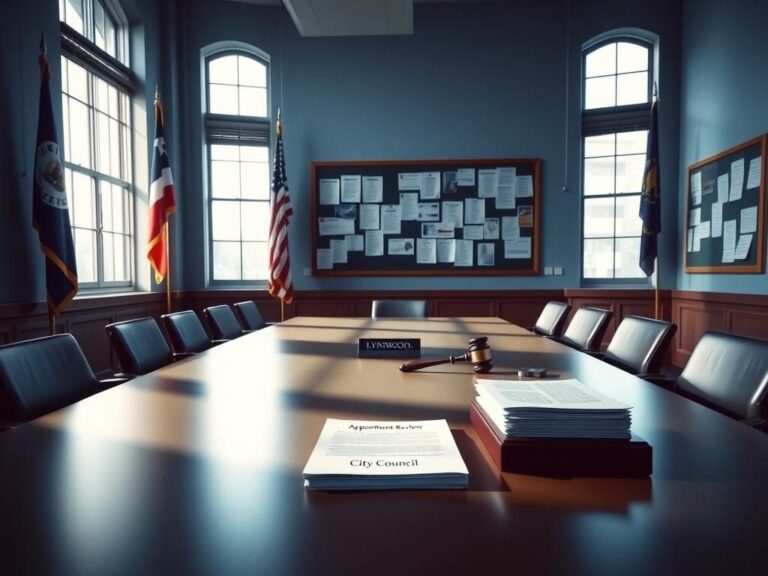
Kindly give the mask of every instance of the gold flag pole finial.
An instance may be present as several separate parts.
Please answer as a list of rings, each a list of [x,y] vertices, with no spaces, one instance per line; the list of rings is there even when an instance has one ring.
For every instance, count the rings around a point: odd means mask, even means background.
[[[276,129],[276,133],[278,137],[282,136],[282,128],[281,111],[279,107],[277,113]]]
[[[658,100],[658,88],[657,83],[658,82],[654,81],[653,88],[653,96],[654,100]]]
[[[156,84],[156,87],[154,99],[156,101],[158,101],[160,98],[159,84]]]

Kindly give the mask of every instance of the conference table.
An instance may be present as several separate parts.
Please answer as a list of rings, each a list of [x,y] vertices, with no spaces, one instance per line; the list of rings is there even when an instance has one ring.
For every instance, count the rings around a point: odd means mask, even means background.
[[[162,574],[420,574],[539,573],[596,574],[743,573],[764,570],[768,511],[768,436],[705,407],[505,321],[492,318],[373,319],[298,317],[250,334],[98,394],[59,411],[0,434],[0,574],[131,575]],[[493,378],[514,379],[520,366],[545,366],[554,378],[576,378],[599,391],[633,406],[633,431],[653,446],[653,474],[643,478],[578,478],[500,473],[469,421],[469,406],[475,394],[470,364],[447,364],[412,373],[399,372],[400,359],[358,359],[358,338],[421,338],[423,359],[465,352],[469,337],[487,335],[493,354]],[[307,492],[303,485],[302,471],[327,418],[382,420],[446,419],[470,474],[468,490],[421,491]]]

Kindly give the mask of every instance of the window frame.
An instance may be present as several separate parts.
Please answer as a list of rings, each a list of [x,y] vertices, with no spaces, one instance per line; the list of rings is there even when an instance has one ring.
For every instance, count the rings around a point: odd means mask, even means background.
[[[636,193],[618,194],[615,190],[610,194],[586,195],[585,187],[586,173],[585,141],[587,137],[645,130],[649,130],[653,87],[658,69],[656,62],[656,53],[658,49],[658,41],[643,34],[628,33],[624,31],[614,31],[601,36],[583,46],[581,55],[580,100],[581,125],[580,142],[580,188],[581,232],[580,252],[581,256],[580,275],[581,286],[587,287],[624,286],[637,286],[646,287],[651,285],[651,278],[644,276],[625,278],[616,276],[615,244],[617,239],[625,237],[616,236],[616,218],[614,213],[613,235],[609,237],[614,243],[613,277],[586,277],[584,267],[586,259],[586,204],[589,199],[627,197],[639,196],[640,190]],[[640,46],[647,50],[647,89],[648,99],[646,103],[619,105],[599,108],[586,109],[586,87],[587,83],[586,66],[587,56],[608,44],[628,43]],[[617,157],[615,148],[613,158]]]
[[[207,285],[213,287],[230,287],[267,288],[268,278],[242,279],[243,259],[243,240],[231,241],[240,244],[240,253],[241,279],[214,279],[213,203],[215,200],[212,193],[212,146],[217,144],[226,145],[263,147],[267,150],[268,197],[264,200],[236,198],[229,201],[266,203],[268,207],[271,200],[271,176],[270,172],[272,152],[272,121],[269,115],[271,110],[271,60],[269,55],[256,47],[240,42],[224,42],[205,47],[201,52],[201,88],[203,116],[203,164],[205,189],[206,254],[205,263],[206,268],[205,275]],[[243,116],[209,112],[210,100],[209,63],[219,58],[233,55],[249,58],[262,64],[266,70],[266,108],[267,116]],[[268,220],[265,230],[268,234]]]
[[[84,281],[81,277],[79,284],[81,293],[98,293],[119,292],[136,288],[137,265],[136,202],[134,182],[133,145],[132,141],[134,125],[132,102],[135,92],[134,75],[123,61],[127,62],[129,50],[129,33],[127,20],[119,4],[113,0],[84,0],[84,26],[86,33],[93,24],[94,2],[98,2],[115,25],[116,52],[123,62],[111,55],[66,23],[61,10],[67,1],[60,0],[59,9],[61,48],[61,61],[68,60],[86,71],[87,92],[86,111],[89,121],[88,135],[89,159],[90,166],[83,166],[70,161],[67,147],[71,135],[61,130],[61,141],[65,143],[62,164],[64,168],[72,173],[79,173],[93,181],[92,197],[94,212],[94,228],[82,228],[95,232],[95,281]],[[118,97],[119,114],[115,119],[125,132],[124,137],[118,137],[118,155],[122,168],[124,180],[98,170],[96,152],[98,144],[97,121],[99,110],[96,103],[96,78],[124,94],[125,98]],[[105,233],[124,236],[126,240],[126,262],[127,280],[105,280]],[[105,231],[101,182],[122,187],[121,200],[123,204],[123,233]],[[62,117],[69,128],[69,117],[64,118],[64,88],[62,83],[61,101]],[[74,191],[68,187],[68,195],[73,198]],[[73,231],[77,228],[73,219]],[[73,98],[68,90],[67,97]]]

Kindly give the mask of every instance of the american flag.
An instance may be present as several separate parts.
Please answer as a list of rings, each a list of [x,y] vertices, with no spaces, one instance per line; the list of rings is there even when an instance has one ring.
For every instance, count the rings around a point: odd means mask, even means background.
[[[282,125],[279,112],[276,129],[277,137],[271,192],[271,212],[269,234],[269,293],[286,304],[293,301],[293,289],[290,265],[288,235],[289,218],[293,215],[286,176],[282,134]]]
[[[155,274],[156,283],[160,284],[166,276],[168,271],[168,216],[176,210],[172,173],[165,145],[163,126],[163,112],[158,92],[156,92],[154,104],[155,116],[155,130],[154,149],[152,165],[152,181],[150,187],[149,210],[149,241],[147,255]]]

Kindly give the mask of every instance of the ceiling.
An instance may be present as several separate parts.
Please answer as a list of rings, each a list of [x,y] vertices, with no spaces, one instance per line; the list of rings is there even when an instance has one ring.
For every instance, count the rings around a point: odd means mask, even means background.
[[[413,33],[413,2],[443,2],[456,0],[281,0],[233,0],[246,3],[277,6],[283,3],[291,16],[297,29],[302,36],[346,36],[369,35],[400,35]]]

